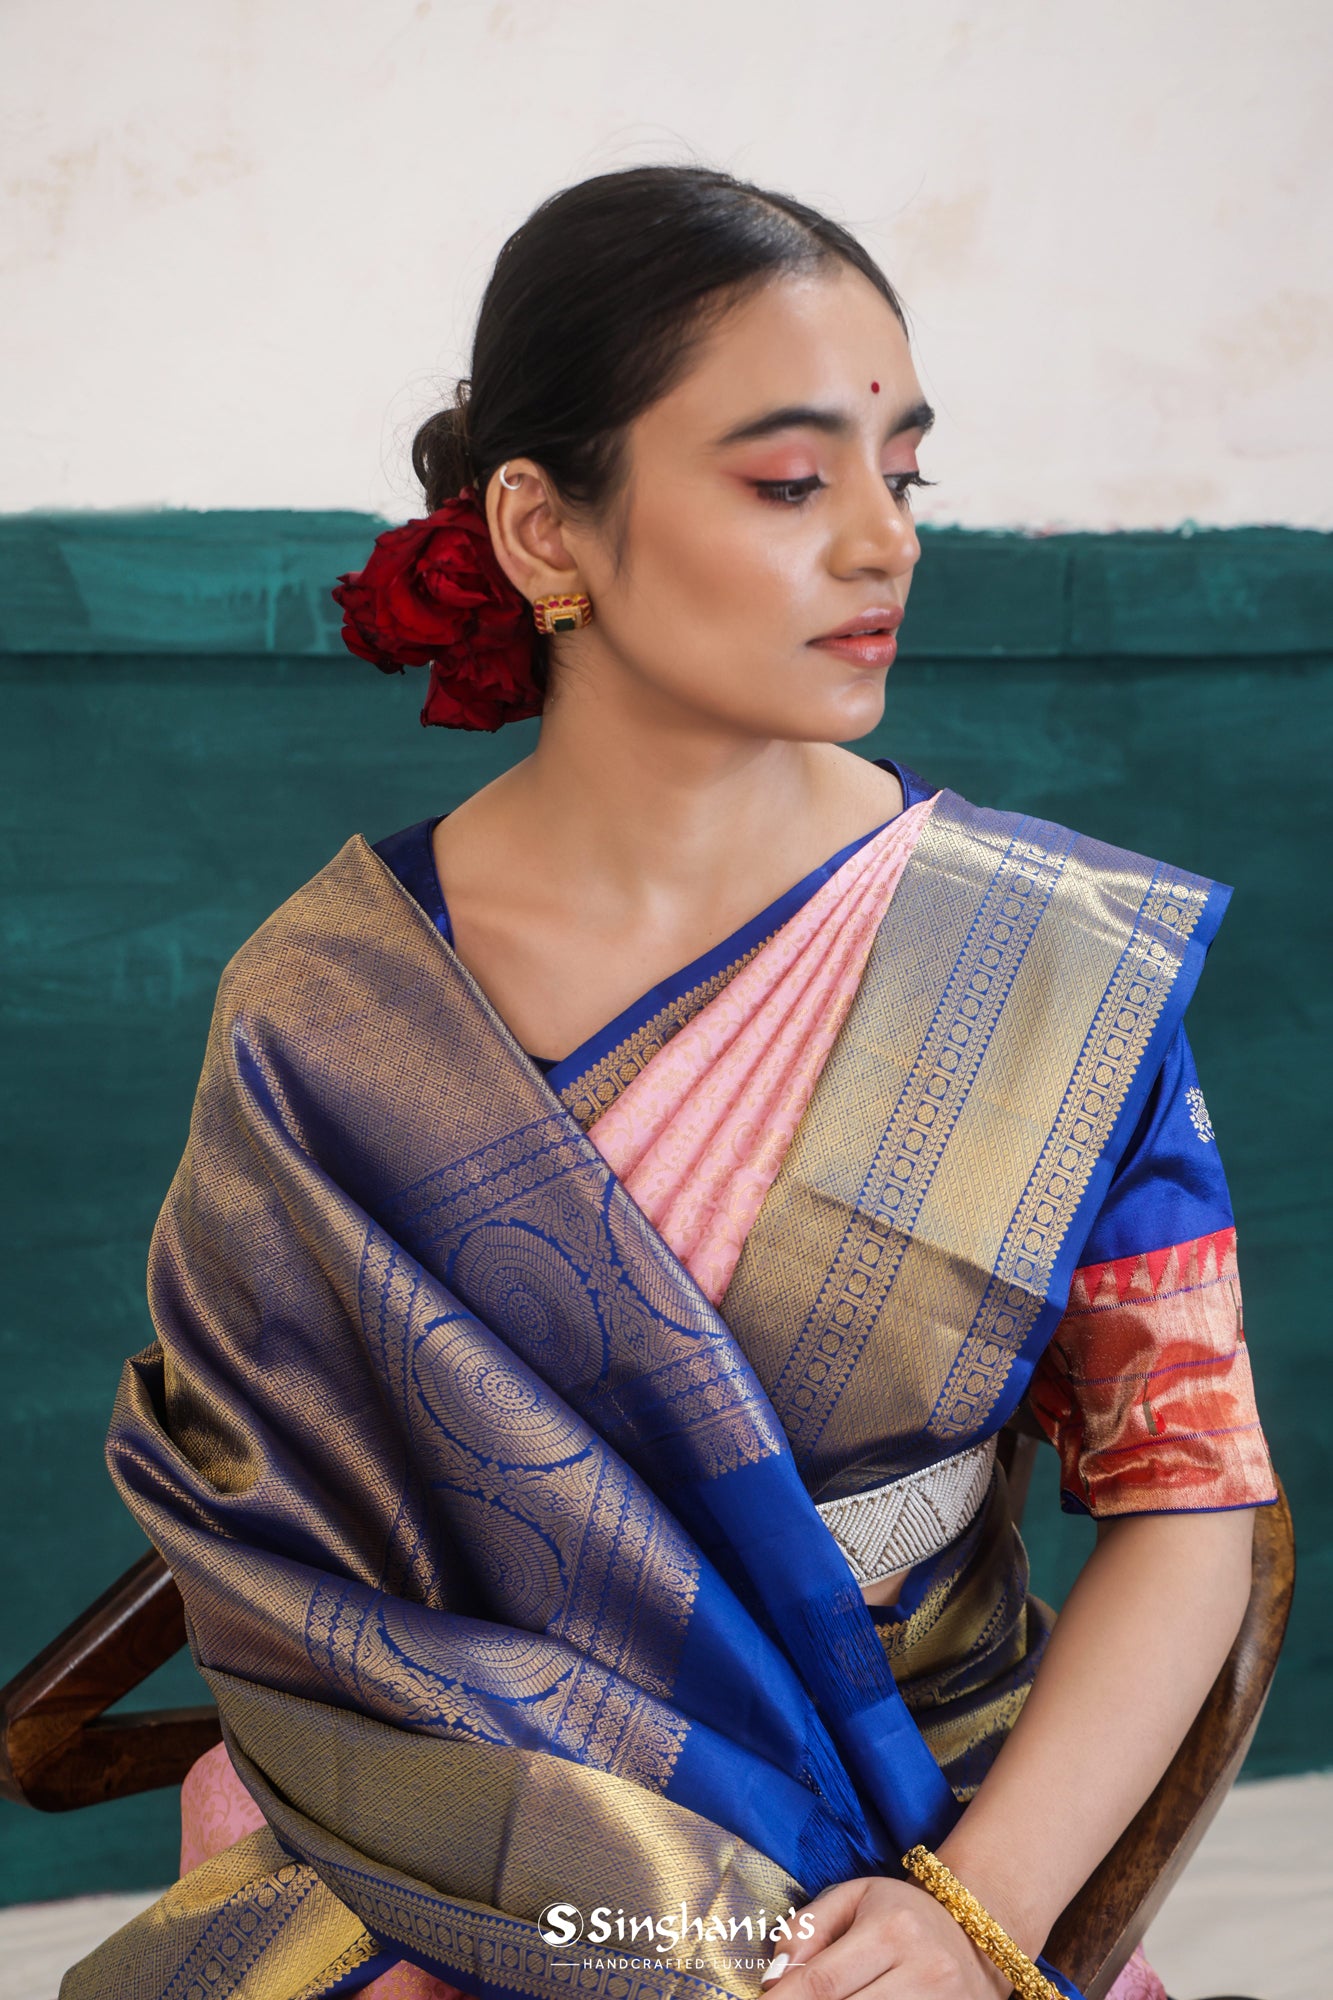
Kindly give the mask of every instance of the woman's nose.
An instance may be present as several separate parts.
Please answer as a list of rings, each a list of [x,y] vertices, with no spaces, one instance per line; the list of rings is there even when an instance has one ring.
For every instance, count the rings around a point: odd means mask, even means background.
[[[833,564],[840,576],[870,572],[896,577],[910,571],[920,556],[920,545],[908,502],[897,500],[879,469],[849,485],[833,553]]]

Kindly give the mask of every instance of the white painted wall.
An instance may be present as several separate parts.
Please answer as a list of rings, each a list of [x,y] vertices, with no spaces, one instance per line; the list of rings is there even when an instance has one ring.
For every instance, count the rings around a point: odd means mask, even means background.
[[[983,525],[1104,527],[1275,522],[1333,527],[1333,290],[1329,192],[1333,8],[1322,0],[120,0],[4,0],[0,8],[0,255],[0,509],[155,505],[369,507],[399,517],[419,509],[405,456],[409,432],[464,361],[474,307],[502,238],[545,193],[591,172],[645,160],[699,158],[799,193],[857,228],[906,298],[922,381],[941,417],[922,464],[942,484],[922,500],[921,517]]]

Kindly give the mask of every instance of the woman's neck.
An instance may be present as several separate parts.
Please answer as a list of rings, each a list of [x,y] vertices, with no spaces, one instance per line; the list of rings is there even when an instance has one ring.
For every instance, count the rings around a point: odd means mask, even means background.
[[[697,910],[714,899],[720,871],[734,879],[738,872],[771,881],[774,895],[840,846],[895,814],[902,803],[892,776],[833,744],[755,737],[696,716],[642,690],[619,702],[603,680],[596,695],[575,680],[549,705],[535,753],[489,789],[517,838],[542,841],[541,872],[586,885],[598,881],[603,897],[642,908],[643,900],[683,898]]]
[[[718,944],[840,848],[898,814],[902,800],[895,777],[832,744],[741,737],[666,711],[621,717],[601,688],[595,708],[575,682],[548,705],[537,750],[442,820],[434,832],[434,853],[459,956],[525,1046],[544,1056],[564,1056],[648,989]]]

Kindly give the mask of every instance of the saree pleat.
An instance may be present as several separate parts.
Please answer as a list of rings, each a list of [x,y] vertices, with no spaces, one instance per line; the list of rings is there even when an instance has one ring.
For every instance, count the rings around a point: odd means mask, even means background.
[[[598,1150],[712,1302],[724,1294],[751,1226],[777,1174],[855,996],[873,941],[935,802],[933,797],[910,808],[882,830],[817,891],[776,937],[691,1019],[589,1129]]]
[[[1022,1393],[1086,1214],[1144,1097],[1155,1051],[1187,1000],[1225,895],[1197,879],[942,794],[880,927],[858,993],[718,1312],[632,1199],[413,901],[358,838],[259,931],[224,974],[185,1156],[153,1237],[149,1292],[160,1343],[127,1365],[108,1449],[119,1488],[181,1583],[196,1659],[217,1696],[229,1753],[291,1863],[314,1877],[372,1940],[490,2000],[563,1991],[758,1994],[759,1970],[732,1960],[721,1921],[697,1970],[655,1968],[647,1981],[557,1958],[538,1921],[555,1899],[654,1910],[692,1896],[711,1912],[785,1911],[832,1881],[889,1867],[914,1839],[939,1840],[1016,1711],[1042,1640],[1000,1480],[972,1530],[917,1576],[893,1616],[873,1618],[813,1499],[949,1453],[996,1428]],[[238,1984],[226,1967],[200,1992],[288,2000],[292,1977],[267,1948]],[[94,1957],[128,2000],[162,1992],[126,1937]]]

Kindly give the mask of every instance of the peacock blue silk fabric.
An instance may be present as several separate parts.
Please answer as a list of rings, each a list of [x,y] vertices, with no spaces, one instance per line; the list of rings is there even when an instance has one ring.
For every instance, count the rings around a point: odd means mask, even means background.
[[[158,1340],[126,1365],[107,1448],[116,1485],[181,1585],[195,1658],[217,1698],[229,1754],[272,1829],[207,1864],[67,1977],[61,1996],[180,1994],[210,1965],[210,1997],[350,1991],[384,1956],[406,1958],[488,2000],[562,1994],[758,1996],[761,1961],[742,1950],[832,1882],[896,1868],[908,1846],[939,1843],[963,1803],[902,1693],[884,1637],[814,1503],[819,1490],[945,1458],[997,1430],[1019,1402],[1132,1140],[1157,1131],[1152,1097],[1229,892],[1188,872],[943,792],[906,868],[849,1017],[720,1309],[710,1304],[598,1154],[577,1111],[646,1059],[677,996],[660,996],[556,1080],[524,1053],[451,949],[428,881],[409,882],[408,837],[374,851],[358,835],[238,951],[222,978],[185,1154],[153,1236],[149,1294]],[[616,1969],[550,1932],[553,1905],[699,1914],[687,1966]],[[909,1349],[897,1407],[884,1405],[875,1370]]]

